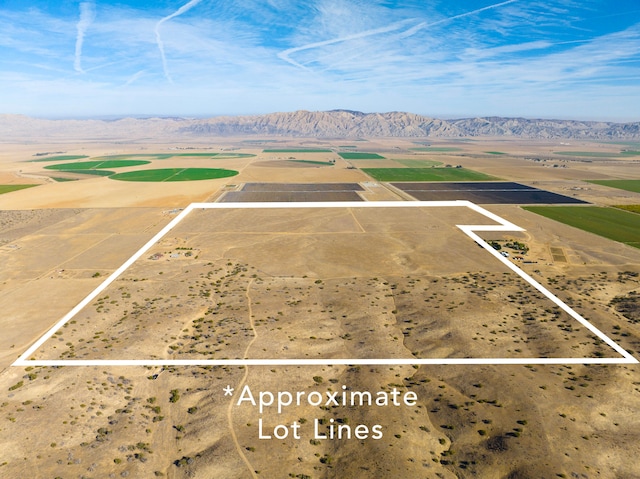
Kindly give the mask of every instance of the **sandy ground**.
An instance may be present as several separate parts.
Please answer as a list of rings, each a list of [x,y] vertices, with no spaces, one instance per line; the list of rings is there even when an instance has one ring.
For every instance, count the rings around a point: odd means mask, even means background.
[[[296,158],[337,162],[331,167],[298,167],[282,163],[289,155],[266,153],[235,138],[198,146],[216,151],[235,146],[258,156],[245,159],[161,159],[146,167],[206,166],[237,169],[240,175],[222,180],[151,184],[119,182],[102,177],[58,184],[45,177],[44,163],[27,163],[38,152],[94,155],[169,151],[191,145],[148,144],[4,145],[0,158],[2,184],[42,183],[36,188],[0,195],[0,449],[0,477],[440,477],[535,478],[539,477],[638,478],[640,369],[637,365],[437,366],[65,367],[11,368],[11,362],[192,201],[213,200],[247,182],[360,182],[365,200],[403,200],[399,192],[373,181],[334,154],[295,154]],[[38,358],[132,358],[525,357],[613,357],[617,355],[523,284],[454,226],[487,221],[471,211],[402,210],[391,215],[372,210],[195,211],[37,351]],[[640,352],[640,323],[617,312],[612,300],[640,289],[640,251],[545,219],[514,206],[500,205],[489,209],[527,230],[520,233],[482,233],[489,240],[525,242],[530,249],[520,267],[629,351]],[[638,164],[633,161],[576,161],[553,154],[557,151],[614,151],[617,146],[492,140],[432,144],[464,148],[457,153],[417,153],[411,140],[377,140],[355,143],[364,151],[380,151],[391,165],[395,159],[437,159],[601,204],[640,204],[640,195],[583,183],[582,179],[634,177]],[[257,395],[260,391],[327,392],[358,391],[416,393],[415,405],[372,407],[299,404],[279,413],[271,406],[262,415],[250,403],[235,404],[245,385]],[[351,439],[324,437],[339,429]],[[278,147],[301,145],[300,140],[284,140]],[[233,399],[223,396],[227,385],[235,389]],[[292,423],[299,424],[300,440],[293,437]],[[315,145],[353,144],[342,139]],[[288,437],[274,438],[278,424]],[[488,155],[485,151],[505,151],[508,155]]]

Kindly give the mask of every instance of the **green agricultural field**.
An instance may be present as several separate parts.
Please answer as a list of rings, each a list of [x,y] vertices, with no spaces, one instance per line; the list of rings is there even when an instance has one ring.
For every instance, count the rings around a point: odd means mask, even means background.
[[[212,157],[220,155],[220,153],[210,152],[191,152],[187,153],[178,153],[166,154],[172,157]],[[165,157],[165,154],[161,155]]]
[[[120,154],[116,155],[108,155],[95,157],[91,158],[96,161],[115,160],[126,160],[134,158],[145,158],[153,160],[154,159],[166,159],[171,158],[175,154]]]
[[[332,150],[328,149],[324,149],[302,148],[292,149],[264,149],[262,153],[332,153]]]
[[[106,168],[118,168],[143,165],[151,163],[149,161],[141,160],[105,160],[103,161],[91,161],[71,163],[67,163],[45,166],[45,169],[63,171],[76,170],[94,170]]]
[[[565,224],[635,247],[640,249],[640,216],[632,212],[612,208],[591,206],[587,207],[571,206],[531,206],[524,209]]]
[[[425,160],[409,159],[404,160],[393,160],[396,162],[408,167],[417,168],[429,168],[433,166],[437,166],[442,165],[442,162],[433,160]]]
[[[68,170],[61,170],[66,173],[77,174],[81,175],[102,176],[108,176],[113,175],[116,171],[106,170],[86,169],[80,170],[76,170],[70,169]]]
[[[371,160],[384,159],[386,158],[376,153],[360,152],[338,152],[339,156],[346,160]]]
[[[208,153],[198,152],[191,152],[187,153],[177,153],[147,154],[135,154],[113,155],[102,156],[92,158],[95,160],[125,160],[133,158],[146,158],[150,160],[164,160],[174,158],[196,158],[219,159],[244,158],[255,157],[255,154],[245,153],[221,152],[212,152]]]
[[[505,152],[495,151],[486,151],[483,153],[494,155],[503,155],[507,154]]]
[[[235,158],[248,158],[257,156],[255,154],[247,153],[228,153],[224,152],[226,153],[219,153],[216,157],[216,159]]]
[[[456,147],[418,147],[414,148],[409,148],[410,151],[433,152],[451,152],[464,151],[460,148]]]
[[[88,158],[88,155],[57,155],[59,156],[54,156],[43,158],[36,159],[32,160],[29,160],[29,162],[41,162],[64,161],[70,161],[80,159]]]
[[[615,188],[633,192],[640,193],[640,180],[586,180],[590,183],[596,184],[613,188]]]
[[[0,194],[2,194],[20,190],[32,187],[39,186],[35,184],[29,184],[27,185],[0,185]]]
[[[379,181],[389,182],[398,181],[484,181],[497,180],[498,178],[475,171],[463,168],[363,168],[362,171]]]
[[[322,166],[332,166],[335,164],[333,163],[328,161],[324,161],[304,160],[299,160],[295,159],[297,160],[289,160],[289,161],[297,163],[302,163],[315,165]]]
[[[109,177],[111,179],[123,181],[148,182],[165,182],[192,181],[214,179],[236,176],[238,172],[234,170],[203,168],[168,168],[164,169],[142,170],[115,174]]]
[[[640,155],[640,152],[628,150],[617,153],[611,152],[598,152],[576,151],[557,151],[553,153],[566,156],[579,157],[604,158],[617,158],[627,156],[631,156]]]
[[[640,205],[616,205],[613,207],[620,209],[631,212],[640,214]]]
[[[219,159],[240,158],[244,158],[255,157],[255,154],[243,153],[224,152],[220,153],[183,153],[173,154],[169,157],[189,157],[208,158]]]
[[[629,147],[636,148],[640,148],[640,142],[636,141],[610,141],[605,143],[616,145],[623,145]]]
[[[75,178],[56,177],[51,177],[51,179],[57,182],[65,182],[76,181],[79,179]]]

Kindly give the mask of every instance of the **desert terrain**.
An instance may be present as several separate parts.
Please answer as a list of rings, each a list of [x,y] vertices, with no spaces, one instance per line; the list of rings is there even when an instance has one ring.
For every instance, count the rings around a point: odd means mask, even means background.
[[[0,185],[36,185],[0,196],[0,476],[56,478],[151,477],[246,478],[420,477],[431,478],[639,478],[640,428],[640,366],[622,362],[618,353],[463,233],[456,225],[493,223],[467,207],[263,209],[196,209],[190,213],[30,355],[29,360],[143,360],[147,365],[13,366],[14,361],[191,203],[206,202],[265,201],[415,201],[410,192],[367,174],[366,168],[405,168],[434,164],[455,166],[602,206],[640,205],[640,193],[590,183],[584,180],[637,180],[640,156],[619,156],[621,145],[602,141],[490,137],[457,139],[373,138],[200,138],[91,140],[54,138],[33,142],[4,141],[0,153]],[[633,356],[640,357],[640,320],[637,299],[640,283],[640,249],[553,221],[511,203],[481,205],[525,231],[477,233],[501,248],[511,261]],[[140,182],[45,168],[57,154],[95,158],[148,155],[148,164],[118,168],[118,173],[160,169],[214,168],[236,171],[236,176],[196,181]],[[311,365],[207,365],[206,360],[315,359]],[[487,364],[419,364],[419,359],[484,358]],[[154,365],[153,360],[192,359],[195,365]],[[376,153],[383,158],[350,159],[344,152]],[[277,410],[278,393],[291,393],[294,399]],[[398,363],[359,364],[359,360],[397,359]],[[363,391],[385,403],[362,404]],[[522,359],[522,364],[500,364],[500,358]],[[172,156],[191,152],[218,156]],[[567,152],[601,153],[585,157]],[[540,357],[559,361],[540,365]]]

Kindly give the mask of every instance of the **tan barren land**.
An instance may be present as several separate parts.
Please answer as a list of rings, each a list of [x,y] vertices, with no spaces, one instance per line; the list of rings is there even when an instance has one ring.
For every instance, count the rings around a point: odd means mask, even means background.
[[[192,202],[215,202],[251,183],[357,183],[362,201],[408,201],[407,193],[367,176],[362,167],[406,167],[405,160],[443,162],[602,205],[640,204],[640,194],[587,183],[586,179],[637,179],[638,158],[582,158],[558,155],[559,150],[619,152],[618,146],[604,143],[490,139],[461,142],[439,140],[435,146],[456,151],[416,151],[410,139],[337,140],[278,139],[277,148],[331,148],[329,153],[270,153],[240,137],[209,142],[178,142],[5,144],[0,155],[0,183],[39,185],[0,196],[0,477],[77,478],[137,477],[198,478],[414,478],[640,478],[640,367],[635,364],[499,364],[501,358],[619,358],[619,354],[466,236],[456,224],[493,224],[489,219],[465,207],[193,210],[35,352],[30,359],[100,360],[237,359],[385,359],[490,358],[497,364],[473,365],[384,364],[236,366],[12,366],[12,362]],[[636,303],[640,284],[640,250],[543,218],[514,205],[485,205],[486,209],[526,230],[522,232],[481,233],[483,238],[502,244],[513,262],[637,358],[640,350],[640,319]],[[63,183],[33,155],[44,152],[95,156],[183,152],[239,152],[257,155],[246,158],[171,157],[120,171],[162,168],[224,168],[239,171],[237,176],[213,180],[152,183],[129,182],[71,173]],[[335,152],[354,143],[359,151],[378,152],[385,160],[344,160]],[[522,261],[505,244],[522,241],[529,248]]]

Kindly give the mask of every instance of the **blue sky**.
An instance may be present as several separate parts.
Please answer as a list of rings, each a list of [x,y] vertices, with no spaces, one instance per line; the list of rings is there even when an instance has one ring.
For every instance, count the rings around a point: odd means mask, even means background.
[[[347,109],[366,111],[406,111],[438,117],[509,116],[640,121],[640,0],[465,0],[307,0],[194,0],[46,1],[0,0],[0,113],[18,113],[52,118],[140,115],[212,116],[226,114],[257,114],[277,111]]]

